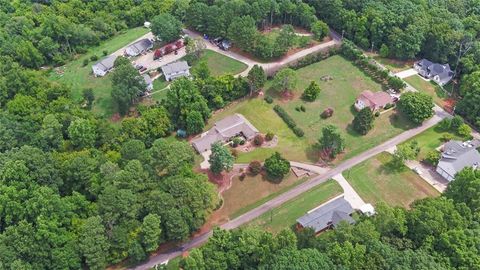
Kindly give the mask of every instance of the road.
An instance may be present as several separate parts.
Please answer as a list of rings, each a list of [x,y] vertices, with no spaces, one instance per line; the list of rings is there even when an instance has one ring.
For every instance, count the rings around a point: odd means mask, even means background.
[[[391,139],[344,162],[322,174],[307,181],[278,196],[256,208],[224,224],[220,227],[224,229],[234,229],[251,221],[257,217],[277,207],[307,191],[350,168],[376,155],[417,135],[441,121],[443,119],[452,116],[440,108],[434,107],[435,115],[430,119],[426,121],[420,126],[406,131]],[[207,241],[212,232],[209,232],[205,234],[194,238],[184,244],[179,248],[165,253],[153,256],[146,262],[132,269],[137,270],[148,270],[156,265],[179,256],[182,252],[198,246]]]

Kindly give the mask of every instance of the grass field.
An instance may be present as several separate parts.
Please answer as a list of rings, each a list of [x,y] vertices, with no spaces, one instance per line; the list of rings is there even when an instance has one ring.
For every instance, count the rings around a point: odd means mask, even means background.
[[[202,61],[206,61],[209,68],[212,76],[217,76],[221,75],[230,74],[234,75],[239,73],[243,71],[247,68],[247,65],[241,62],[211,50],[206,50],[198,62],[194,64],[192,68],[199,64],[198,63]]]
[[[112,88],[111,85],[110,76],[100,77],[96,78],[93,76],[91,66],[94,62],[90,62],[87,66],[83,66],[83,60],[89,58],[93,55],[97,55],[99,59],[103,57],[102,51],[106,50],[109,54],[114,52],[145,34],[149,31],[148,29],[139,27],[128,30],[100,44],[99,46],[89,49],[87,53],[81,55],[76,59],[70,62],[65,65],[65,71],[63,75],[59,75],[52,71],[50,79],[60,81],[72,87],[72,98],[77,101],[82,101],[82,91],[88,88],[92,88],[95,95],[95,101],[92,110],[99,115],[110,116],[117,110],[112,106],[111,93]]]
[[[318,206],[332,198],[341,194],[343,189],[333,180],[330,180],[317,186],[309,191],[304,193],[300,196],[289,201],[271,211],[265,213],[248,224],[248,226],[258,226],[274,233],[278,232],[295,224],[296,220],[297,219],[302,216],[308,211]]]
[[[391,71],[395,73],[411,68],[413,64],[413,61],[405,61],[396,59],[388,58],[381,57],[381,56],[375,53],[368,52],[364,52],[371,57],[379,63],[381,64]]]
[[[423,80],[419,75],[414,75],[403,79],[409,84],[416,89],[425,93],[432,97],[434,102],[440,106],[443,107],[446,105],[445,101],[448,97],[448,94],[439,86],[431,82]]]
[[[353,106],[357,96],[364,90],[381,91],[381,86],[370,79],[351,63],[339,56],[334,56],[325,60],[298,70],[299,81],[294,93],[295,97],[291,100],[284,101],[271,90],[267,90],[267,94],[271,95],[275,98],[275,102],[284,108],[305,132],[305,136],[301,138],[296,137],[293,133],[272,109],[273,105],[267,103],[259,98],[251,99],[237,103],[214,115],[209,122],[209,127],[215,122],[233,113],[241,113],[258,129],[263,133],[270,131],[275,133],[279,138],[279,144],[274,148],[260,148],[248,153],[242,153],[239,157],[239,162],[247,162],[251,160],[263,160],[275,151],[279,151],[287,158],[291,160],[311,162],[318,162],[318,151],[315,146],[321,134],[322,127],[329,123],[339,127],[346,140],[346,146],[345,153],[337,157],[332,163],[338,163],[343,160],[348,159],[414,126],[400,115],[396,116],[394,111],[383,114],[375,120],[375,128],[365,136],[361,136],[351,129],[351,125],[355,112]],[[316,102],[305,102],[300,98],[303,91],[313,79],[320,85],[322,90]],[[320,119],[320,113],[328,107],[334,108],[334,115],[327,119]],[[332,76],[333,80],[325,82],[320,79],[324,75]],[[305,106],[307,112],[300,112],[294,109],[301,105]],[[270,81],[265,88],[268,89]]]
[[[362,198],[366,202],[375,204],[381,201],[393,206],[402,206],[408,208],[413,201],[427,197],[439,196],[439,192],[436,190],[411,170],[404,166],[404,167],[397,170],[392,170],[388,163],[392,157],[390,153],[382,153],[344,172],[343,175]]]

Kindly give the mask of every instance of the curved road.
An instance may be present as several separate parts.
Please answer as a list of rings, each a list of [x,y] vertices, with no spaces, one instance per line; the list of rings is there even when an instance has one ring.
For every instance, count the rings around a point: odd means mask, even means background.
[[[278,196],[254,209],[220,226],[222,229],[234,229],[251,221],[257,217],[269,211],[294,198],[350,168],[380,153],[417,135],[441,121],[442,119],[451,117],[452,116],[438,107],[434,107],[435,115],[430,119],[426,121],[420,126],[406,131],[395,137],[340,164],[336,167],[329,170],[325,173],[311,179]],[[152,257],[146,262],[132,269],[137,270],[147,270],[167,260],[169,260],[181,255],[182,252],[199,246],[208,240],[212,233],[211,231],[202,235],[196,237],[185,243],[180,247],[162,254],[156,255]]]

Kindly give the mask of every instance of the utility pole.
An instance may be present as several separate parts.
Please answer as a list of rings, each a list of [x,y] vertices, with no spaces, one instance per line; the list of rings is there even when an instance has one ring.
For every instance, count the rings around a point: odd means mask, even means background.
[[[372,42],[371,45],[371,52],[373,53],[374,46],[374,42]]]
[[[460,43],[457,58],[453,78],[456,78],[458,71],[458,69],[459,63],[462,57],[472,48],[473,44],[473,42],[471,42],[471,37],[464,36],[464,37]],[[454,89],[454,88],[452,83],[452,94]]]
[[[341,40],[343,40],[344,36],[344,34],[345,30],[342,30]]]

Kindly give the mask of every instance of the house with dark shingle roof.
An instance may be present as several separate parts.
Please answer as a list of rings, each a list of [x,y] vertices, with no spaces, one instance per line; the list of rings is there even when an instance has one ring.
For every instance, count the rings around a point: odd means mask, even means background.
[[[204,133],[198,138],[192,140],[192,145],[198,153],[202,153],[207,151],[211,149],[211,145],[216,142],[220,141],[225,143],[235,137],[240,136],[244,137],[246,140],[250,140],[254,138],[259,132],[243,115],[239,114],[234,114],[223,119],[215,123],[211,129]]]
[[[436,171],[438,173],[444,178],[449,181],[453,181],[456,174],[465,168],[469,167],[478,168],[480,165],[480,154],[476,148],[480,146],[480,142],[476,140],[464,142],[452,140],[446,143],[443,147],[442,151],[441,158],[437,166]]]
[[[297,229],[301,229],[309,227],[314,229],[316,235],[328,229],[335,228],[339,223],[344,222],[351,224],[355,223],[354,219],[350,216],[354,213],[354,209],[351,206],[349,202],[346,201],[342,195],[327,202],[314,209],[310,210],[307,214],[297,219]]]
[[[454,73],[450,68],[449,64],[441,65],[443,64],[434,63],[426,59],[421,60],[414,63],[414,68],[422,77],[433,80],[438,84],[442,86],[446,84],[452,80]]]
[[[96,77],[100,76],[101,77],[105,76],[107,73],[113,69],[115,60],[116,60],[117,56],[113,55],[111,55],[104,58],[93,65],[92,68],[93,72]]]
[[[179,61],[171,63],[170,63],[161,67],[163,73],[166,81],[171,81],[180,77],[189,77],[190,75],[190,71],[189,73],[190,68],[187,62],[185,61]]]
[[[147,38],[136,41],[125,49],[125,55],[131,57],[137,56],[153,48],[153,41]]]

